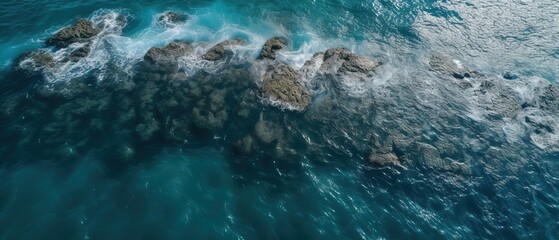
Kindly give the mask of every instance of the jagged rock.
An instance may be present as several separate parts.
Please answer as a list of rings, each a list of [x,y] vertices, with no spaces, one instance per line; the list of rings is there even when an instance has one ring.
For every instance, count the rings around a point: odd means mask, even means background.
[[[270,59],[274,60],[276,57],[276,51],[277,51],[287,46],[288,42],[289,41],[285,38],[281,37],[275,37],[266,41],[260,53],[259,59]]]
[[[245,41],[242,39],[236,38],[238,39],[224,41],[217,44],[210,49],[203,55],[202,56],[203,59],[210,61],[215,61],[223,59],[225,56],[231,54],[232,52],[229,48],[232,46],[236,45],[240,45]]]
[[[69,46],[70,44],[78,42],[86,42],[91,38],[99,34],[100,30],[94,27],[92,22],[85,19],[80,18],[71,26],[65,28],[56,33],[55,35],[47,39],[46,44],[50,46],[55,46],[60,48],[64,48]]]
[[[188,19],[188,16],[184,14],[170,11],[163,13],[158,19],[159,22],[165,25],[168,25],[173,24],[171,25],[183,23]]]
[[[300,78],[300,74],[289,66],[285,65],[281,65],[276,67],[270,66],[263,78],[263,92],[273,100],[285,103],[296,109],[301,110],[305,109],[310,104],[310,96],[309,92],[299,80]]]

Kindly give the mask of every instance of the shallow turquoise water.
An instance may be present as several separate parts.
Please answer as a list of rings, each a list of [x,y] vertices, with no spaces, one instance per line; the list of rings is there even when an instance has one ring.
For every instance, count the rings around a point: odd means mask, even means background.
[[[463,148],[465,158],[473,162],[472,173],[464,176],[414,165],[405,169],[370,169],[365,160],[371,145],[370,130],[390,128],[371,118],[380,114],[366,107],[370,100],[347,98],[340,113],[311,118],[261,105],[255,107],[302,136],[297,158],[275,159],[269,155],[270,148],[262,147],[256,155],[242,158],[230,153],[227,140],[259,119],[257,114],[222,131],[200,133],[198,138],[184,143],[165,141],[162,137],[143,143],[134,132],[135,126],[116,123],[118,116],[126,114],[119,104],[130,96],[114,87],[125,85],[134,66],[151,46],[161,46],[176,39],[214,43],[236,37],[248,40],[247,50],[238,58],[254,59],[265,40],[276,35],[288,36],[294,48],[283,55],[285,61],[299,67],[317,51],[342,46],[365,55],[382,58],[389,65],[384,82],[399,78],[406,82],[422,74],[421,61],[429,52],[444,52],[460,58],[490,75],[499,75],[506,71],[557,83],[559,57],[556,1],[382,1],[319,0],[315,1],[136,1],[3,1],[0,5],[0,62],[2,66],[0,98],[5,104],[17,97],[29,99],[30,89],[54,83],[66,84],[71,92],[76,78],[92,77],[99,90],[84,93],[86,99],[110,99],[82,111],[72,104],[79,97],[46,99],[38,97],[19,105],[14,114],[0,118],[0,153],[3,157],[0,172],[0,239],[215,239],[469,239],[484,238],[507,239],[552,239],[559,235],[559,170],[557,149],[541,151],[524,138],[508,150],[513,157],[491,158],[475,149]],[[43,83],[33,77],[11,72],[12,62],[23,52],[41,47],[46,38],[78,17],[92,18],[115,12],[127,16],[128,23],[121,34],[105,38],[93,64],[47,76]],[[153,23],[157,14],[169,10],[185,13],[190,17],[184,26],[170,30]],[[490,129],[479,122],[465,126],[483,132]],[[508,143],[499,135],[495,135],[493,148]],[[421,133],[430,138],[439,134],[426,126]],[[427,113],[416,118],[430,119]],[[101,127],[88,123],[100,121]]]

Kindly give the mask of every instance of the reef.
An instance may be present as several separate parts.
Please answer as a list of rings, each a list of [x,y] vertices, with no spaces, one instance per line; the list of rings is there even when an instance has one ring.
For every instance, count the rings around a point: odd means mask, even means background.
[[[457,181],[482,172],[497,176],[517,171],[526,158],[559,153],[559,85],[539,79],[528,80],[522,75],[495,76],[483,73],[452,57],[437,52],[424,59],[423,67],[429,71],[411,74],[410,80],[380,83],[379,77],[385,65],[385,59],[356,54],[345,48],[334,48],[316,53],[299,68],[277,59],[276,52],[289,46],[289,39],[275,36],[265,42],[260,52],[243,61],[229,61],[247,39],[235,39],[223,41],[214,46],[177,39],[163,46],[153,46],[137,61],[132,62],[133,75],[122,81],[98,81],[96,71],[68,81],[49,81],[59,68],[79,65],[99,48],[92,39],[103,36],[106,27],[81,18],[76,23],[55,33],[45,44],[56,49],[41,48],[22,55],[14,65],[8,79],[32,75],[32,82],[2,82],[4,89],[25,89],[25,94],[7,93],[1,108],[0,120],[9,127],[2,133],[3,145],[3,155],[7,156],[20,146],[32,146],[39,143],[60,150],[41,153],[48,159],[70,159],[90,149],[110,149],[105,157],[110,164],[131,164],[132,159],[148,156],[153,147],[168,144],[187,147],[217,145],[230,153],[231,161],[243,168],[273,162],[278,167],[296,168],[296,162],[303,158],[318,162],[333,158],[358,160],[371,169],[422,169],[426,171],[443,172]],[[186,17],[168,11],[159,17],[158,21],[177,23],[186,21]],[[520,144],[529,144],[535,146],[528,151],[514,153],[511,149]],[[120,76],[119,66],[108,67],[113,78]],[[368,86],[358,97],[351,89],[356,86]],[[186,59],[196,59],[204,63],[194,68]],[[243,160],[249,157],[262,162],[248,164]],[[63,58],[55,58],[56,51],[64,51]],[[107,34],[119,34],[120,30],[110,30]]]

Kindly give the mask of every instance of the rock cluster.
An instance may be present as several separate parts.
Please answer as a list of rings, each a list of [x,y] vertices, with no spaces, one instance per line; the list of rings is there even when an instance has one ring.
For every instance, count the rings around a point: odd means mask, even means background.
[[[243,172],[258,164],[275,170],[298,169],[299,164],[291,164],[302,157],[319,162],[329,159],[359,160],[376,167],[387,168],[422,169],[426,172],[443,172],[449,176],[468,177],[481,170],[492,176],[517,171],[523,160],[530,157],[559,152],[559,87],[555,84],[536,82],[529,86],[521,77],[517,82],[483,75],[451,58],[437,53],[428,60],[427,68],[433,72],[414,75],[412,80],[390,82],[359,97],[350,96],[343,91],[344,82],[377,81],[375,76],[382,64],[380,60],[356,54],[344,48],[333,48],[316,54],[298,70],[276,57],[277,51],[286,47],[289,41],[281,36],[266,41],[257,60],[241,64],[228,60],[234,46],[243,44],[243,40],[237,39],[220,42],[199,56],[196,50],[207,45],[176,40],[164,46],[150,48],[134,67],[134,75],[129,82],[97,82],[86,78],[59,85],[31,88],[19,82],[18,90],[27,89],[29,94],[10,94],[2,104],[0,120],[35,130],[22,134],[19,129],[6,130],[1,139],[19,139],[18,144],[33,146],[36,142],[57,148],[66,158],[91,148],[110,149],[113,153],[106,159],[128,161],[134,156],[142,156],[152,148],[169,142],[186,146],[201,146],[218,143],[232,154],[233,171]],[[76,24],[60,31],[47,42],[60,49],[76,43],[66,61],[71,64],[92,52],[86,41],[100,32],[86,20],[79,20]],[[23,55],[22,62],[38,68],[57,68],[56,61],[46,48]],[[195,74],[185,74],[185,58],[198,60],[205,68],[196,69]],[[262,97],[299,111],[293,112],[262,105]],[[525,152],[513,153],[506,151],[521,143],[536,145]],[[180,21],[173,14],[161,16],[168,22]],[[524,96],[518,93],[528,88],[534,96]],[[244,162],[246,155],[262,161]]]

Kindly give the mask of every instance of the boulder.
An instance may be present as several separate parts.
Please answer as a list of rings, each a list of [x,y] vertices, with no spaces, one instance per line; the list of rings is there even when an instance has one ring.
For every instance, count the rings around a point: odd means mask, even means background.
[[[243,39],[236,38],[238,39],[224,41],[217,44],[210,49],[203,55],[202,56],[203,59],[210,61],[217,61],[222,59],[227,55],[231,54],[232,52],[230,49],[231,46],[237,45],[241,45],[244,41]]]
[[[61,30],[56,33],[51,37],[47,39],[46,44],[49,46],[55,46],[60,48],[64,48],[69,46],[70,44],[78,42],[86,42],[91,38],[99,34],[100,30],[94,27],[92,22],[85,19],[80,18],[72,25]]]
[[[276,67],[270,66],[263,78],[263,90],[265,95],[269,96],[272,100],[284,103],[298,110],[304,110],[309,104],[311,98],[309,92],[299,80],[300,78],[300,74],[289,66],[285,65],[281,65]]]
[[[285,38],[281,37],[275,37],[266,41],[260,53],[259,59],[270,59],[274,60],[276,57],[276,51],[282,49],[287,46],[288,42],[289,41]]]

